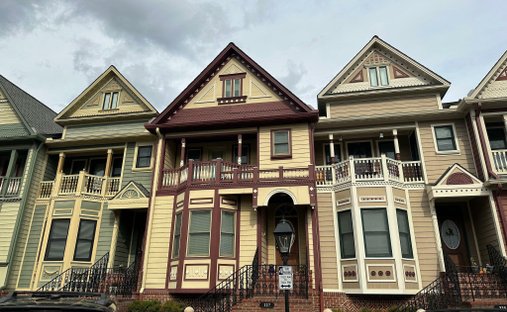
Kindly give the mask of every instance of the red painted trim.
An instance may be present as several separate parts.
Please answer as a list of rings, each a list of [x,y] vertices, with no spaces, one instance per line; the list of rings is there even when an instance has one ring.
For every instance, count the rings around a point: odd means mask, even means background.
[[[214,206],[212,210],[212,219],[210,235],[210,251],[209,256],[211,261],[210,276],[210,283],[209,288],[211,289],[216,286],[217,278],[218,274],[217,269],[218,271],[218,259],[220,255],[220,245],[221,223],[221,216],[220,197],[219,190],[215,188],[214,201]]]
[[[486,175],[484,171],[483,173],[483,169],[481,164],[477,141],[477,139],[474,133],[473,128],[471,115],[470,113],[465,117],[465,122],[468,134],[470,138],[472,150],[472,154],[474,161],[475,166],[477,167],[478,177],[484,182]]]
[[[507,244],[506,240],[507,238],[507,217],[505,214],[502,198],[502,192],[501,185],[499,185],[499,186],[496,191],[497,192],[493,192],[494,200],[495,198],[495,203],[499,212],[500,220],[502,227],[504,238],[504,244]]]
[[[164,163],[166,151],[166,141],[167,140],[163,139],[161,145],[162,152],[159,164],[159,169],[160,167],[162,171],[164,168]],[[152,185],[152,193],[154,189],[155,186],[157,190],[161,184],[162,186],[162,181],[163,175],[161,171],[159,178],[157,182],[157,185]],[[155,149],[156,152],[159,149]],[[137,161],[136,159],[135,161]]]
[[[174,235],[176,216],[176,211],[177,207],[176,202],[177,197],[175,196],[174,195],[173,200],[172,222],[171,225],[169,235],[170,235],[169,242],[168,260],[167,267],[166,280],[165,287],[169,289],[170,276],[171,266],[171,262],[173,253],[172,252]],[[181,246],[181,225],[183,224],[180,224],[180,246],[179,244],[180,249],[178,252],[178,257],[180,256]],[[183,215],[182,217],[182,222],[183,220]],[[176,279],[177,281],[177,276]]]
[[[292,158],[292,139],[291,130],[293,130],[289,128],[285,128],[283,129],[271,129],[270,134],[270,138],[271,142],[270,147],[271,145],[271,152],[270,150],[271,155],[271,159],[288,159]],[[275,146],[274,133],[277,132],[281,132],[283,131],[287,131],[288,133],[288,154],[274,154]]]
[[[488,151],[487,153],[486,142],[484,136],[484,131],[482,128],[481,120],[480,118],[481,114],[481,110],[478,106],[476,109],[476,122],[477,126],[483,154],[485,159],[487,171],[489,176],[486,179],[490,177],[497,177],[492,168],[491,161],[489,155]]]
[[[235,79],[242,79],[246,77],[246,73],[237,73],[235,74],[231,74],[219,75],[220,82],[221,81]]]
[[[239,268],[240,263],[239,262],[241,250],[240,249],[240,234],[241,236],[240,230],[240,226],[241,218],[240,216],[242,208],[241,201],[241,195],[238,195],[238,201],[236,213],[236,221],[235,246],[235,250],[234,254],[236,259],[236,268]]]
[[[186,189],[184,197],[184,204],[182,212],[182,226],[180,240],[180,250],[178,260],[177,284],[176,288],[181,290],[181,286],[183,277],[183,266],[185,259],[186,254],[188,237],[189,229],[189,209],[188,205],[189,201],[189,195],[190,191]]]

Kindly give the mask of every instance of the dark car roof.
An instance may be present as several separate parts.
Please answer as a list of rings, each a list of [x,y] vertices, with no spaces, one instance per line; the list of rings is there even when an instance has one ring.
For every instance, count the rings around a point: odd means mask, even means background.
[[[109,312],[114,310],[110,308],[112,301],[107,297],[100,294],[66,293],[45,293],[29,292],[25,293],[15,292],[4,297],[0,298],[0,311],[80,311],[87,312],[85,311]]]

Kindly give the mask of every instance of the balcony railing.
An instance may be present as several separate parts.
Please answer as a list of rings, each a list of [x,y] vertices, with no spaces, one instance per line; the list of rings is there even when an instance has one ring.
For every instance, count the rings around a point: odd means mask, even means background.
[[[1,176],[0,177],[0,196],[10,197],[14,197],[18,196],[21,188],[21,177],[14,177],[8,178]]]
[[[112,197],[120,190],[120,178],[116,177],[107,177],[92,175],[83,171],[78,174],[68,175],[58,173],[54,181],[45,181],[41,182],[39,193],[39,198],[44,199],[49,198],[53,195],[54,196],[85,195],[103,197]]]
[[[421,161],[409,161],[407,162],[394,160],[383,156],[375,158],[352,158],[332,165],[320,166],[316,166],[316,182],[317,186],[327,186],[341,184],[347,182],[370,181],[393,181],[401,183],[422,183],[424,180]]]
[[[187,165],[174,169],[165,169],[162,171],[161,184],[161,190],[172,190],[187,186],[206,185],[216,184],[225,185],[253,185],[259,183],[271,183],[278,182],[302,184],[310,182],[313,171],[313,166],[301,168],[288,168],[280,167],[273,169],[260,169],[256,166],[250,165],[240,165],[228,162],[217,160],[218,161],[198,162],[190,161]]]
[[[498,174],[507,174],[507,149],[503,149],[499,150],[493,150],[491,151],[494,165],[495,169]]]

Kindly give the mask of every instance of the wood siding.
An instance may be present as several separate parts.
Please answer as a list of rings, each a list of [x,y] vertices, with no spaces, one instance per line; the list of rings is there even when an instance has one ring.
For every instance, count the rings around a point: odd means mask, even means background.
[[[0,125],[13,124],[21,124],[21,121],[16,113],[9,103],[10,102],[6,102],[0,101]],[[2,99],[0,94],[0,100]]]
[[[259,165],[260,169],[273,169],[282,166],[288,168],[307,168],[309,164],[311,164],[310,158],[309,129],[308,124],[291,124],[293,125],[288,125],[273,127],[264,127],[260,128],[259,139]],[[275,130],[277,129],[291,129],[291,143],[292,157],[288,159],[271,159],[271,130]]]
[[[144,127],[144,121],[137,121],[133,122],[113,123],[102,124],[82,125],[76,125],[64,127],[66,128],[65,140],[99,138],[109,138],[113,136],[136,136],[144,133],[148,135],[148,131]]]
[[[135,143],[131,142],[127,144],[127,149],[126,156],[124,164],[123,171],[122,188],[126,185],[131,181],[141,184],[149,191],[151,188],[151,182],[153,173],[153,169],[143,170],[133,170],[134,162],[135,164],[136,159],[134,159],[135,155]],[[152,153],[157,153],[153,143],[149,142],[147,144],[153,144]],[[152,157],[152,161],[155,161],[156,157]],[[154,164],[151,165],[154,169]]]
[[[174,197],[172,196],[167,196],[163,197],[157,197],[152,211],[151,226],[151,230],[148,234],[150,238],[149,246],[146,247],[146,253],[148,257],[146,268],[146,288],[148,289],[152,288],[157,289],[165,288],[165,284],[167,273],[167,268],[169,252],[169,245],[171,234],[172,212]]]
[[[423,287],[436,279],[440,271],[439,267],[437,249],[436,236],[433,225],[432,217],[427,194],[425,190],[411,190],[409,193],[410,206],[412,215],[412,222],[414,229],[415,238],[419,260],[419,265]]]
[[[459,120],[439,121],[434,124],[440,125],[451,124],[455,124],[457,142],[459,150],[459,152],[450,154],[440,154],[436,151],[433,133],[432,123],[420,123],[419,126],[421,144],[423,151],[427,175],[428,177],[429,183],[435,183],[438,178],[443,175],[446,170],[456,162],[475,175],[477,173],[474,163],[469,139],[464,119]]]
[[[320,247],[322,271],[322,278],[323,288],[334,289],[339,288],[337,261],[336,247],[337,243],[335,237],[334,210],[331,193],[318,193],[318,200],[319,231],[320,235],[319,242]]]
[[[240,258],[239,266],[241,267],[245,265],[251,265],[257,248],[257,213],[252,208],[252,200],[251,196],[241,196],[240,217],[239,237],[240,241],[239,260]]]
[[[95,260],[98,260],[108,252],[110,252],[111,246],[111,242],[113,238],[114,225],[115,221],[115,215],[114,211],[108,209],[107,203],[105,203],[102,210],[102,215],[101,219],[99,236],[97,245],[96,250],[96,255]]]
[[[474,227],[480,254],[483,265],[490,262],[486,246],[490,244],[498,249],[499,247],[499,242],[495,225],[495,221],[491,210],[489,198],[488,197],[474,198],[470,203],[470,211]],[[468,237],[469,241],[473,239],[472,232]]]
[[[369,98],[367,102],[354,102],[352,101],[344,103],[330,103],[330,118],[337,119],[358,118],[387,116],[397,114],[418,114],[424,112],[436,111],[438,107],[437,95],[430,95],[413,97],[401,97],[397,98],[393,97],[386,99],[373,99]]]

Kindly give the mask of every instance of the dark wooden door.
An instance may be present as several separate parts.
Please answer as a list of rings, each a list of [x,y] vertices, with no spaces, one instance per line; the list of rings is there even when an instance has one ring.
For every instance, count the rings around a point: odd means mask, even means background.
[[[443,251],[453,262],[457,266],[470,266],[470,261],[467,243],[466,231],[465,231],[463,219],[463,210],[459,208],[444,207],[438,211],[438,216],[440,233]]]
[[[285,217],[285,219],[292,223],[295,233],[295,240],[289,254],[288,261],[287,265],[299,265],[299,241],[298,222],[298,218],[296,217]],[[276,249],[276,264],[278,265],[282,265],[283,263],[279,252]],[[282,219],[278,217],[277,216],[275,225],[276,224]]]

